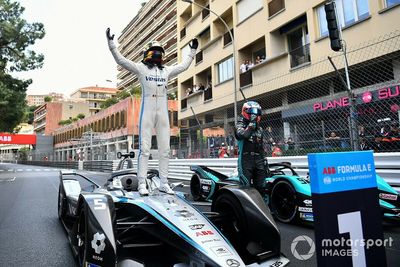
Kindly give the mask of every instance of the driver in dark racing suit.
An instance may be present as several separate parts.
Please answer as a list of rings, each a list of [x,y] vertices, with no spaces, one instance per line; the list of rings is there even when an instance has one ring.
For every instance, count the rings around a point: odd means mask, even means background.
[[[266,155],[264,151],[265,145],[266,143],[264,139],[263,130],[259,124],[261,117],[261,107],[257,102],[249,101],[242,106],[242,114],[239,116],[235,131],[235,136],[238,141],[239,150],[238,167],[240,181],[244,185],[252,185],[264,196],[264,181],[267,174],[266,159]]]

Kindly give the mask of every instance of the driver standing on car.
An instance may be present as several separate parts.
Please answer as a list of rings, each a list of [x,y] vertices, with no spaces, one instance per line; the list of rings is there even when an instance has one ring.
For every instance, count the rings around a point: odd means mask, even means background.
[[[264,181],[267,173],[266,158],[264,150],[266,142],[264,142],[263,130],[260,126],[261,114],[261,107],[256,101],[249,101],[243,104],[241,116],[240,114],[235,130],[235,135],[238,142],[239,149],[238,168],[240,181],[244,185],[252,185],[264,196]]]
[[[143,61],[135,63],[123,57],[117,49],[113,41],[114,35],[110,34],[109,27],[106,32],[109,48],[116,62],[121,66],[133,74],[137,75],[141,85],[142,97],[139,125],[139,144],[138,167],[138,179],[139,181],[138,190],[141,195],[148,195],[148,191],[146,187],[146,181],[153,128],[155,128],[157,140],[159,156],[159,174],[161,182],[160,190],[170,194],[175,194],[168,184],[168,168],[170,149],[170,129],[168,113],[168,106],[167,93],[168,79],[175,76],[188,69],[195,56],[198,45],[198,40],[194,38],[189,45],[191,49],[189,55],[184,59],[182,63],[174,66],[165,66],[163,63],[163,56],[165,52],[161,44],[156,41],[148,43],[143,54]]]

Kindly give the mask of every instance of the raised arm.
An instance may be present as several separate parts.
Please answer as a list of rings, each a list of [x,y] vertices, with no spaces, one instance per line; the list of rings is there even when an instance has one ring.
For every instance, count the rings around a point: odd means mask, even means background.
[[[121,66],[127,70],[135,74],[139,74],[138,64],[131,61],[123,57],[117,49],[113,41],[114,37],[114,33],[112,36],[110,33],[110,28],[107,28],[106,33],[109,48],[117,64]]]
[[[238,140],[249,139],[252,133],[255,129],[255,124],[253,123],[249,123],[247,126],[243,120],[243,118],[239,118],[239,119],[235,128],[235,135]]]
[[[169,78],[171,78],[188,69],[196,54],[196,50],[198,46],[198,40],[195,38],[194,38],[189,45],[191,49],[191,50],[188,56],[179,64],[178,65],[169,67],[170,71]]]

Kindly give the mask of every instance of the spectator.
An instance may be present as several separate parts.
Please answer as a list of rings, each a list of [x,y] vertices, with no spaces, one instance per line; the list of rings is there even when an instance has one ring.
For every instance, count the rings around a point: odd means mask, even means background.
[[[186,91],[186,96],[190,96],[188,95],[192,94],[192,89],[191,88],[187,88]]]
[[[288,137],[287,142],[286,142],[288,146],[288,150],[294,150],[295,146],[295,144],[293,140],[292,141],[292,137]]]
[[[222,143],[218,153],[218,158],[225,158],[229,157],[229,152],[228,154],[227,149],[225,143]]]
[[[365,137],[360,137],[359,142],[360,140],[360,150],[370,150],[372,149],[371,145],[370,145]]]
[[[240,66],[240,73],[243,73],[247,71],[248,69],[248,64],[247,62],[249,61],[245,60],[244,60],[242,64]]]
[[[391,124],[390,129],[387,134],[386,136],[391,137],[395,137],[400,138],[400,136],[399,123],[397,121],[393,121]]]
[[[204,87],[203,83],[200,83],[198,87],[199,92],[200,91],[204,91],[205,89],[205,85]]]
[[[341,140],[340,142],[341,137],[340,137],[335,133],[337,132],[332,131],[329,136],[329,137],[326,138],[326,139],[328,142],[330,148],[336,148],[341,147]]]
[[[247,70],[248,70],[254,67],[254,63],[251,61],[250,60],[247,66]]]
[[[255,62],[255,64],[258,64],[262,62],[261,57],[259,56],[257,56]]]

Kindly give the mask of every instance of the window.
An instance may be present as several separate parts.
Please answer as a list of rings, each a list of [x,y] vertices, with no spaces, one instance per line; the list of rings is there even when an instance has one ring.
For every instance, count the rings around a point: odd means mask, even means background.
[[[307,24],[300,27],[292,31],[287,35],[289,51],[290,58],[291,68],[310,62],[309,39]]]
[[[369,16],[369,11],[368,0],[335,0],[338,15],[338,19],[342,27],[348,26],[356,22]],[[320,36],[327,36],[328,34],[326,18],[325,10],[324,9],[324,5],[318,6],[317,12],[319,23],[319,32]],[[397,0],[398,3],[400,0]]]
[[[261,0],[242,0],[237,3],[238,17],[238,24],[251,16],[256,12],[263,7],[263,1]]]
[[[386,0],[385,3],[387,8],[395,5],[400,4],[400,0]]]
[[[221,83],[229,79],[233,78],[233,57],[231,57],[227,59],[218,64],[218,73],[219,83]]]
[[[270,17],[274,15],[285,8],[285,4],[284,0],[270,0],[268,1],[268,5],[269,17]]]

